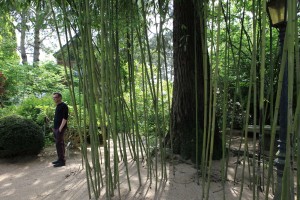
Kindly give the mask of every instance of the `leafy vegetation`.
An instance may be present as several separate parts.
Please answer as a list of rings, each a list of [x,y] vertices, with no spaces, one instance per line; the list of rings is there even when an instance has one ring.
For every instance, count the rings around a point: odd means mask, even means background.
[[[10,157],[20,155],[36,155],[43,149],[44,145],[44,137],[43,132],[40,126],[39,126],[31,120],[23,118],[19,116],[14,115],[12,116],[8,116],[0,119],[0,157]]]
[[[3,97],[5,104],[10,105],[16,105],[20,103],[25,99],[31,96],[38,98],[51,94],[54,91],[61,91],[67,88],[66,84],[66,80],[64,77],[64,72],[62,67],[50,62],[48,62],[36,67],[28,65],[4,65],[1,69],[6,78],[5,89],[6,91]]]
[[[273,172],[273,157],[274,149],[270,149],[269,164],[264,163],[265,155],[255,148],[261,145],[261,138],[253,138],[255,156],[249,157],[247,125],[259,125],[261,129],[265,123],[272,125],[272,143],[275,141],[275,128],[278,124],[278,114],[285,59],[288,60],[289,84],[282,89],[289,89],[289,125],[288,138],[291,145],[287,145],[287,158],[293,158],[289,148],[293,145],[299,147],[300,137],[295,137],[299,127],[300,72],[299,61],[299,16],[294,9],[300,6],[295,0],[289,1],[289,17],[284,52],[278,53],[282,45],[278,39],[278,31],[267,25],[266,8],[266,1],[207,1],[131,1],[75,1],[1,1],[0,33],[0,71],[5,77],[5,92],[0,95],[0,99],[4,106],[0,111],[0,118],[16,114],[45,127],[45,134],[47,141],[51,141],[51,125],[55,106],[51,98],[52,92],[60,91],[63,95],[63,99],[70,106],[69,133],[84,141],[81,145],[82,153],[87,166],[87,177],[96,197],[104,184],[108,200],[119,184],[118,161],[123,160],[127,169],[127,153],[126,148],[130,148],[130,155],[139,169],[140,160],[156,160],[148,163],[150,183],[155,172],[155,182],[157,187],[160,169],[162,179],[167,180],[166,167],[164,156],[165,141],[174,152],[173,140],[176,136],[179,144],[186,140],[183,146],[178,145],[176,152],[183,151],[187,159],[191,157],[198,167],[202,164],[203,194],[209,195],[210,170],[213,147],[223,150],[223,183],[227,180],[226,171],[231,139],[225,134],[228,129],[240,129],[242,141],[247,148],[243,151],[243,173],[248,162],[253,197],[258,196],[258,188],[263,188],[269,193],[270,177]],[[61,50],[55,54],[61,66],[50,62],[39,62],[39,48],[43,46],[41,36],[54,30]],[[255,178],[260,169],[270,169],[261,178],[268,176],[267,188]],[[17,46],[15,28],[19,31],[22,65],[16,53]],[[214,132],[222,134],[222,144],[214,145]],[[103,139],[104,155],[99,155],[99,133]],[[90,144],[93,164],[92,173],[86,146]],[[156,149],[162,152],[161,156],[162,164],[159,170]],[[27,61],[30,51],[33,55],[34,64]],[[178,32],[174,33],[171,27],[172,19]],[[99,161],[104,156],[104,170],[100,170],[102,166]],[[285,170],[285,182],[290,183],[287,179],[289,170]],[[298,186],[298,195],[300,198],[300,180]],[[300,148],[295,153],[300,158]],[[109,149],[112,140],[114,150]],[[291,167],[290,162],[286,162],[287,166]],[[113,153],[113,164],[110,159]],[[101,177],[105,172],[105,179]]]

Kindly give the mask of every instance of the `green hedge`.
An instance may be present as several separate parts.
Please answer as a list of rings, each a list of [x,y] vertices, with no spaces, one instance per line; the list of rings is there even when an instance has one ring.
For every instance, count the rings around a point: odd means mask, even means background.
[[[0,119],[0,157],[10,157],[20,155],[36,155],[43,149],[44,145],[44,137],[42,129],[34,122],[32,120],[23,118],[19,116],[14,115],[12,116],[8,116]]]

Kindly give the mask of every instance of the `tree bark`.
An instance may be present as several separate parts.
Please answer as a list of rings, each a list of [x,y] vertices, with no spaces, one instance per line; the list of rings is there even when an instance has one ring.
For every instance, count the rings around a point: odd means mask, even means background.
[[[198,141],[199,148],[198,155],[201,156],[204,119],[204,87],[203,64],[203,59],[200,28],[200,18],[196,11],[192,0],[174,0],[174,10],[173,33],[174,57],[174,79],[171,122],[171,134],[173,142],[173,149],[174,153],[179,154],[185,159],[192,159],[194,162],[196,158],[196,144]],[[198,115],[199,133],[199,139],[196,143],[196,103],[195,80],[195,65],[197,70]]]
[[[40,43],[41,45],[40,37],[40,33],[43,17],[41,14],[41,10],[40,5],[37,5],[36,10],[36,14],[35,18],[36,18],[35,22],[34,31],[34,46],[33,59],[33,63],[39,62],[40,50]]]
[[[35,63],[39,61],[40,49],[40,30],[39,28],[35,26],[34,31],[34,46],[33,61]]]
[[[21,24],[20,31],[21,35],[20,42],[20,50],[21,52],[22,64],[26,64],[28,63],[26,51],[25,44],[26,29],[27,15],[27,11],[28,10],[24,9],[21,14]]]

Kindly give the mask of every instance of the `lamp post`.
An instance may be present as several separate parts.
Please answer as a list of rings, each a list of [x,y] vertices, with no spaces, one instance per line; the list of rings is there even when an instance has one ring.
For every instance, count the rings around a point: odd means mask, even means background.
[[[281,62],[285,62],[284,71],[280,101],[280,107],[279,114],[280,112],[279,120],[280,130],[278,144],[278,153],[277,151],[275,162],[277,170],[277,185],[274,199],[277,200],[281,199],[282,178],[285,165],[286,149],[287,122],[288,100],[288,72],[287,59]],[[285,35],[287,18],[287,0],[269,0],[267,3],[267,12],[270,19],[271,26],[279,30],[279,35],[280,53],[279,51],[280,58],[282,58],[283,50],[284,39]]]

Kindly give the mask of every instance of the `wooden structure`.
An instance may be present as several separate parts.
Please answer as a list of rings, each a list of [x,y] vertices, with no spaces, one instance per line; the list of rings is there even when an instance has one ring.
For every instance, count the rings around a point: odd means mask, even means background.
[[[56,59],[58,65],[62,65],[66,64],[66,66],[70,66],[72,67],[77,65],[76,60],[76,55],[79,55],[74,52],[74,48],[78,48],[79,45],[80,47],[80,39],[78,34],[72,38],[64,45],[63,45],[61,49],[53,54],[53,55]],[[65,59],[65,63],[63,59],[63,57]]]

